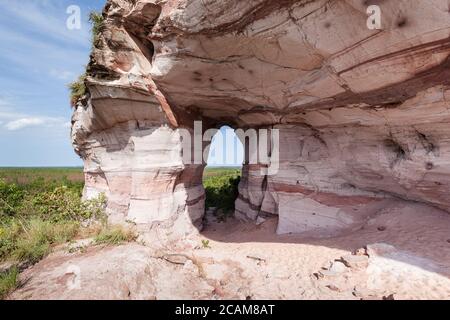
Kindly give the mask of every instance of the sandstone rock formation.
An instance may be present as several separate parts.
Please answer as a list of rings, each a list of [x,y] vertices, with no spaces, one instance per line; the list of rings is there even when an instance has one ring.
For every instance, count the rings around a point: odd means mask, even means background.
[[[450,12],[447,0],[412,1],[406,0],[365,1],[348,0],[109,0],[103,12],[105,20],[97,37],[88,70],[88,96],[78,102],[73,117],[72,139],[76,150],[84,160],[86,180],[85,197],[91,197],[101,192],[106,192],[111,220],[118,222],[133,221],[150,237],[180,238],[200,228],[204,211],[203,164],[186,163],[182,153],[183,128],[193,132],[195,120],[203,121],[203,129],[216,128],[226,124],[236,128],[259,128],[278,129],[280,133],[279,170],[277,174],[260,176],[260,165],[244,165],[236,212],[256,220],[259,216],[279,215],[278,233],[301,233],[327,236],[358,228],[392,198],[416,201],[450,211],[450,114],[449,109],[450,89]],[[371,31],[367,26],[367,7],[371,4],[380,5],[383,29]]]
[[[213,299],[241,300],[320,299],[439,299],[450,300],[450,247],[449,242],[450,216],[446,212],[418,203],[412,203],[402,200],[391,200],[387,206],[361,229],[338,237],[307,239],[302,235],[275,235],[277,217],[271,217],[261,226],[231,218],[224,222],[214,222],[214,216],[207,216],[208,222],[201,235],[193,234],[188,239],[160,248],[130,243],[116,247],[92,246],[85,240],[55,248],[56,252],[20,274],[20,287],[8,299],[186,299],[190,300]],[[202,239],[209,241],[209,248],[202,247]],[[379,231],[380,226],[389,226],[383,231]]]

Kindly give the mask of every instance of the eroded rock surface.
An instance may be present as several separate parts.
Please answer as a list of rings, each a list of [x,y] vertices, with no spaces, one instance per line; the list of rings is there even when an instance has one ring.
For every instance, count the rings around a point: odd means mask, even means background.
[[[181,129],[193,130],[195,120],[202,120],[204,130],[227,124],[237,128],[280,129],[280,160],[272,159],[280,168],[276,175],[261,176],[259,165],[245,165],[236,212],[255,220],[260,216],[279,215],[278,233],[300,233],[328,236],[358,229],[394,197],[417,201],[450,211],[450,135],[449,90],[450,16],[447,0],[415,1],[403,0],[373,1],[347,0],[338,1],[320,0],[108,0],[103,14],[105,21],[98,36],[88,69],[88,96],[79,102],[74,113],[72,135],[75,148],[85,162],[86,183],[85,196],[90,197],[104,191],[109,199],[108,208],[112,221],[133,221],[146,233],[151,241],[167,237],[175,239],[191,234],[201,227],[204,212],[202,178],[204,165],[187,163],[183,158]],[[380,5],[382,12],[382,30],[367,29],[367,6],[372,3]]]
[[[13,299],[240,299],[418,299],[450,299],[450,246],[449,239],[450,217],[446,212],[421,204],[396,200],[386,206],[381,214],[368,220],[362,229],[348,234],[332,238],[313,239],[298,235],[275,235],[276,217],[269,218],[266,222],[258,226],[251,222],[244,223],[233,218],[221,223],[210,219],[202,235],[194,235],[169,247],[158,249],[137,244],[127,244],[117,247],[89,247],[74,253],[69,244],[20,274],[20,287],[8,298]],[[202,245],[202,240],[209,240],[208,248]],[[380,231],[380,226],[388,226],[384,231]]]

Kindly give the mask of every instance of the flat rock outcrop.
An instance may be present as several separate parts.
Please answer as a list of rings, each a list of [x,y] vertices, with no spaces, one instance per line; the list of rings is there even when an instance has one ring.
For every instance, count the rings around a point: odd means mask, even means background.
[[[109,0],[103,12],[104,21],[96,38],[88,69],[87,85],[89,94],[76,105],[73,118],[72,138],[75,149],[84,160],[86,179],[85,198],[104,192],[108,198],[108,211],[113,222],[133,221],[152,240],[183,237],[201,228],[205,196],[202,184],[203,164],[186,161],[182,145],[186,132],[194,132],[194,121],[202,121],[204,130],[229,125],[234,128],[279,130],[279,157],[273,157],[273,147],[269,163],[280,168],[275,175],[261,175],[261,168],[268,164],[245,164],[235,211],[251,219],[272,215],[279,215],[278,233],[299,233],[328,236],[358,229],[394,197],[450,210],[450,114],[449,110],[450,88],[450,17],[448,0],[415,1],[303,0]],[[381,30],[367,28],[367,7],[372,4],[379,5],[382,19]]]
[[[273,216],[260,226],[230,218],[224,223],[210,220],[201,235],[193,234],[187,239],[163,248],[130,243],[115,247],[94,246],[82,241],[87,246],[73,251],[73,244],[63,245],[48,257],[21,273],[19,280],[20,286],[8,299],[136,299],[140,300],[157,299],[186,299],[191,300],[214,299],[240,300],[319,299],[450,299],[450,250],[449,239],[450,217],[446,212],[417,203],[395,200],[385,207],[381,213],[368,221],[364,228],[338,237],[307,239],[301,235],[276,235],[277,219]],[[209,240],[209,245],[206,249],[201,241]],[[383,232],[381,226],[389,226]]]

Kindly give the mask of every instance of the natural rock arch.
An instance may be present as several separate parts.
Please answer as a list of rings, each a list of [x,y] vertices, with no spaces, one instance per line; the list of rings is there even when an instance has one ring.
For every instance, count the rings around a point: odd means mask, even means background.
[[[186,236],[200,228],[204,209],[204,194],[201,182],[204,164],[184,163],[182,152],[182,128],[192,131],[194,121],[201,120],[205,129],[217,127],[225,123],[242,128],[263,128],[278,129],[280,133],[279,172],[273,176],[260,176],[258,166],[244,165],[237,210],[253,219],[261,213],[279,214],[280,220],[278,231],[330,236],[359,226],[393,197],[416,201],[449,210],[450,172],[449,82],[450,24],[447,0],[417,2],[392,0],[380,2],[383,20],[382,30],[368,30],[366,10],[371,1],[278,0],[169,0],[109,0],[103,13],[105,21],[96,40],[88,69],[88,95],[78,101],[73,116],[72,138],[75,149],[84,160],[86,180],[85,197],[91,197],[101,192],[107,194],[110,219],[116,222],[134,221],[150,240],[162,237],[172,239]]]

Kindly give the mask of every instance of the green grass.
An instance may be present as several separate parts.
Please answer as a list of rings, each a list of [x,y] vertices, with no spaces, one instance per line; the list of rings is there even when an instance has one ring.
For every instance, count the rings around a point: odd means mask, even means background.
[[[137,235],[133,230],[129,229],[119,226],[115,226],[109,228],[107,227],[101,230],[99,234],[95,238],[95,244],[115,245],[119,245],[126,242],[131,242],[137,240]]]
[[[23,185],[27,185],[36,180],[43,180],[47,182],[52,181],[58,183],[60,183],[62,179],[64,184],[69,184],[67,183],[76,184],[83,187],[84,181],[83,169],[80,167],[61,167],[39,168],[35,168],[31,167],[27,168],[20,168],[12,167],[10,168],[0,168],[0,179],[10,183],[13,183]]]
[[[0,274],[0,300],[3,299],[12,291],[17,287],[19,271],[16,267],[14,267],[9,270]]]
[[[84,177],[82,168],[0,168],[0,262],[9,261],[18,265],[23,263],[28,264],[36,263],[50,253],[55,246],[69,242],[78,237],[95,237],[95,244],[115,245],[136,240],[136,235],[134,231],[129,229],[107,225],[105,219],[104,206],[106,198],[102,197],[91,201],[82,201],[81,197],[84,184]],[[234,214],[234,203],[237,196],[237,190],[240,174],[240,169],[234,168],[206,168],[204,174],[204,185],[206,192],[206,207],[218,207],[225,217]],[[8,272],[0,275],[0,298],[5,296],[16,286],[17,269],[13,268]],[[82,222],[93,221],[94,225],[91,229],[81,227]]]
[[[80,99],[87,94],[87,88],[85,82],[87,75],[83,74],[78,77],[78,79],[68,84],[68,86],[70,93],[70,102],[72,107],[76,107],[75,106]]]
[[[100,12],[93,11],[89,13],[89,22],[91,23],[92,27],[91,31],[93,39],[92,39],[94,43],[96,40],[95,38],[99,36],[100,32],[104,22],[104,18],[101,12]]]
[[[104,206],[106,199],[102,196],[97,199],[86,201],[81,200],[83,185],[83,176],[81,168],[1,168],[0,173],[0,261],[11,261],[17,263],[36,263],[50,252],[53,246],[65,243],[76,237],[80,229],[81,222],[105,220]]]
[[[240,176],[241,172],[241,168],[237,167],[206,167],[205,169],[204,176],[204,180],[212,177],[227,176],[231,176],[229,175],[236,177],[236,176]]]
[[[236,168],[206,168],[204,174],[203,183],[206,194],[205,208],[214,207],[220,209],[219,213],[223,215],[223,219],[234,214],[235,202],[238,195],[238,187],[240,180],[241,169]]]
[[[209,240],[203,240],[201,241],[202,243],[202,248],[207,249],[211,249],[210,242]]]
[[[31,264],[38,262],[50,252],[52,245],[61,244],[68,242],[76,236],[80,227],[78,221],[67,221],[55,223],[37,218],[33,218],[21,223],[21,228],[13,227],[14,229],[24,231],[16,234],[16,238],[11,238],[16,242],[12,244],[13,248],[10,253],[9,258],[15,261],[25,261]]]

